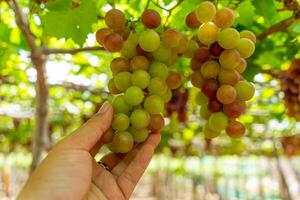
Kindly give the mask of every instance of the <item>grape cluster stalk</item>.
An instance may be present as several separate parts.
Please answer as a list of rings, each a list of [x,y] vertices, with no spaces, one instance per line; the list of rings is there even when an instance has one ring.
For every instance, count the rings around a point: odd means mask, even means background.
[[[110,52],[119,52],[119,57],[114,58],[111,62],[110,68],[113,76],[108,85],[110,93],[114,95],[112,102],[114,111],[114,115],[111,128],[105,133],[102,142],[108,145],[111,151],[119,153],[126,153],[130,151],[135,144],[144,142],[150,134],[157,133],[163,128],[164,124],[165,103],[169,102],[172,97],[172,90],[179,88],[181,85],[181,78],[180,74],[171,68],[177,61],[179,56],[187,50],[189,41],[188,37],[184,34],[174,29],[170,29],[163,31],[158,31],[158,28],[161,24],[161,16],[155,10],[147,9],[141,14],[141,21],[143,25],[143,30],[135,30],[131,28],[126,20],[123,12],[114,8],[107,12],[105,16],[105,20],[107,27],[99,29],[95,34],[97,42]]]
[[[245,128],[243,124],[236,119],[246,110],[246,101],[248,101],[254,96],[255,88],[253,84],[245,80],[241,74],[246,70],[247,66],[246,59],[250,57],[255,51],[256,36],[251,31],[245,30],[240,32],[231,27],[234,23],[235,18],[234,13],[231,9],[225,7],[217,10],[213,3],[208,1],[204,1],[198,5],[197,9],[186,16],[186,25],[192,29],[197,29],[197,33],[190,42],[191,52],[190,50],[191,61],[190,65],[193,72],[190,79],[193,86],[200,89],[196,97],[197,104],[200,105],[200,117],[208,121],[202,130],[206,138],[216,138],[224,129],[228,136],[233,137],[242,137],[245,133]]]
[[[284,71],[281,75],[281,84],[282,90],[284,93],[284,102],[287,109],[287,115],[294,118],[298,121],[300,121],[300,70],[300,59],[295,59],[291,64],[288,70]]]

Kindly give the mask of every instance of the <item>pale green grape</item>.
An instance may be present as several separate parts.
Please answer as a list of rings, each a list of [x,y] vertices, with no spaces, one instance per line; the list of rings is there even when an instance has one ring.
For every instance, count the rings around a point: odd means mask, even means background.
[[[111,146],[111,150],[112,148],[113,152],[120,153],[126,153],[130,151],[133,147],[134,143],[134,140],[132,136],[129,132],[125,131],[119,131],[121,132],[117,132],[114,137]]]
[[[235,87],[237,94],[237,99],[241,101],[247,101],[249,100],[254,96],[255,92],[255,88],[253,84],[246,81],[240,81],[233,87]]]
[[[142,32],[139,37],[139,44],[141,48],[148,52],[153,52],[159,48],[160,44],[160,36],[153,30],[148,30],[143,32]]]
[[[144,93],[141,88],[140,88],[136,86],[133,86],[129,87],[126,91],[124,95],[125,96],[125,100],[128,104],[133,106],[141,104],[144,98]]]
[[[147,88],[150,82],[150,76],[148,72],[144,70],[137,70],[133,72],[131,76],[131,81],[132,85],[137,86],[142,89],[143,89]]]
[[[172,97],[172,93],[171,89],[168,88],[166,93],[162,96],[162,98],[165,103],[170,101]]]
[[[136,56],[137,54],[136,47],[137,45],[133,42],[129,40],[128,40],[124,42],[123,43],[121,51],[121,55],[129,59],[130,59]]]
[[[242,38],[246,38],[250,39],[253,43],[256,43],[256,37],[254,33],[248,30],[244,30],[240,32],[240,37]]]
[[[226,28],[221,31],[220,31],[218,35],[218,39],[217,39],[220,46],[225,49],[233,49],[238,44],[240,37],[239,33],[236,29],[232,28]]]
[[[130,121],[127,115],[123,113],[118,113],[114,115],[112,122],[112,128],[115,130],[119,131],[123,131],[127,129],[128,129]]]
[[[131,86],[131,73],[129,72],[121,72],[117,74],[116,75],[114,78],[114,83],[117,89],[123,92],[125,92],[127,88]]]
[[[133,111],[130,117],[130,121],[133,127],[138,129],[145,128],[149,125],[150,121],[150,119],[151,119],[149,114],[146,110],[142,109],[137,109]]]
[[[170,48],[168,48],[163,44],[161,44],[159,48],[152,53],[153,56],[156,61],[162,62],[166,62],[171,58],[172,54],[172,52]]]
[[[228,123],[228,119],[226,115],[222,112],[217,112],[212,114],[211,114],[208,121],[209,128],[214,131],[219,132],[225,130],[226,126],[227,128]]]
[[[196,102],[197,104],[202,106],[203,105],[207,105],[208,104],[208,100],[209,100],[207,96],[205,96],[202,92],[198,92],[196,96]]]
[[[160,96],[155,95],[151,95],[145,99],[144,104],[144,108],[151,114],[159,114],[163,112],[164,110],[164,103]]]
[[[240,53],[241,57],[246,58],[250,57],[254,52],[255,50],[255,46],[254,44],[250,39],[246,38],[241,38],[238,43],[236,47],[237,51]]]
[[[220,131],[216,131],[212,130],[208,124],[208,122],[204,127],[203,131],[205,138],[212,139],[218,137],[220,135]]]
[[[207,120],[208,120],[210,115],[211,115],[211,111],[208,109],[207,105],[203,104],[200,109],[200,115],[202,119]]]
[[[138,143],[140,143],[144,142],[147,138],[149,134],[149,130],[146,128],[137,129],[133,127],[131,127],[130,126],[129,131],[133,137],[134,141]]]
[[[168,67],[163,63],[159,62],[155,62],[150,65],[149,72],[152,78],[157,77],[158,77],[165,80],[167,79],[169,72]]]
[[[167,92],[168,87],[166,83],[163,79],[157,77],[152,79],[151,79],[149,84],[148,89],[151,95],[152,94],[162,96]]]
[[[129,114],[130,110],[131,112],[132,106],[129,105],[125,100],[125,99],[124,95],[117,95],[119,96],[115,96],[112,103],[113,109],[115,114],[116,113],[120,113]]]

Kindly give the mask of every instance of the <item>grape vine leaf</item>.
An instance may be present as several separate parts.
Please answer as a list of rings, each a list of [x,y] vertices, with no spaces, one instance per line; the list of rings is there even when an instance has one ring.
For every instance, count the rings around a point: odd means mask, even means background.
[[[247,0],[243,2],[237,7],[237,10],[239,14],[239,16],[236,21],[238,23],[245,26],[251,26],[254,20],[255,12],[255,8],[252,4],[251,1]]]
[[[85,41],[88,34],[93,31],[91,27],[93,23],[97,22],[97,11],[94,0],[88,0],[80,1],[79,5],[74,7],[71,0],[56,0],[55,2],[48,5],[47,7],[49,11],[42,17],[42,23],[44,27],[44,35],[49,36],[60,38],[71,38],[76,44],[82,45]]]
[[[270,24],[275,23],[277,20],[278,13],[277,13],[275,5],[273,0],[254,0],[253,3],[256,9],[256,13],[260,15],[264,16],[265,20]]]

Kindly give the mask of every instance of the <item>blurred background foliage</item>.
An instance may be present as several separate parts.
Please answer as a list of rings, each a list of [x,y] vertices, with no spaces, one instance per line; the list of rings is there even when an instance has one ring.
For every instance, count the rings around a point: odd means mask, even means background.
[[[49,95],[47,100],[49,125],[47,131],[45,148],[49,150],[53,144],[79,126],[85,121],[98,109],[102,102],[110,97],[107,91],[107,84],[111,74],[109,66],[112,58],[118,56],[98,49],[94,36],[95,31],[104,26],[103,16],[113,5],[124,11],[131,24],[138,29],[141,25],[138,20],[146,5],[158,11],[162,16],[164,27],[174,27],[192,37],[193,31],[185,27],[185,17],[202,0],[103,0],[99,1],[91,0],[33,0],[19,0],[19,9],[26,18],[30,29],[35,38],[35,46],[41,47],[47,57],[45,65],[46,73],[46,79]],[[236,18],[235,27],[239,30],[247,29],[253,31],[258,37],[255,54],[249,59],[247,71],[243,74],[245,78],[255,83],[256,89],[256,96],[249,104],[248,110],[240,119],[247,125],[247,133],[245,137],[233,140],[224,135],[212,141],[204,140],[202,133],[203,122],[200,118],[197,106],[193,100],[197,89],[193,88],[189,82],[183,83],[189,95],[187,104],[177,106],[187,106],[187,119],[184,123],[177,120],[179,115],[185,115],[185,113],[176,113],[166,118],[167,125],[162,133],[162,140],[158,151],[178,156],[191,155],[217,154],[250,153],[273,155],[274,147],[278,147],[281,138],[298,134],[300,127],[296,120],[287,116],[284,101],[284,94],[281,90],[280,74],[287,69],[295,58],[300,58],[300,13],[299,4],[292,4],[298,1],[280,0],[220,0],[215,2],[219,8],[227,6],[235,10]],[[38,95],[35,88],[37,73],[30,57],[32,53],[32,47],[16,20],[15,11],[8,4],[14,5],[15,0],[0,1],[0,151],[7,155],[11,152],[22,152],[28,155],[31,150],[36,121],[34,113]],[[191,72],[187,60],[182,59],[175,67],[184,75],[186,81]],[[88,47],[96,47],[92,51],[81,49]]]

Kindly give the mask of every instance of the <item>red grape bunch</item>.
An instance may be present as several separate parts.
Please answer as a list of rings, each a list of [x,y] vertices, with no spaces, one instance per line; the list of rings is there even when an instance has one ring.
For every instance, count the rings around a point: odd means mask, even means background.
[[[236,119],[244,112],[246,105],[246,101],[250,100],[254,95],[255,89],[253,84],[243,79],[241,75],[246,69],[247,63],[245,59],[250,57],[254,53],[256,38],[254,34],[247,30],[239,32],[235,29],[230,27],[234,24],[234,12],[227,7],[217,10],[213,3],[206,1],[200,4],[195,11],[189,14],[186,19],[187,26],[193,29],[198,29],[196,37],[193,37],[193,53],[191,57],[191,68],[193,72],[191,76],[191,83],[200,90],[196,98],[196,102],[201,106],[200,111],[201,117],[207,121],[203,131],[206,138],[213,138],[219,136],[221,132],[225,130],[227,134],[232,137],[240,137],[244,135],[245,131],[244,125]]]
[[[145,28],[139,32],[136,30],[128,30],[125,16],[120,10],[112,9],[105,15],[105,21],[108,28],[103,28],[97,31],[96,38],[99,44],[104,46],[107,51],[120,53],[119,57],[113,59],[110,66],[113,76],[108,85],[110,93],[114,95],[112,103],[114,110],[114,115],[111,129],[105,133],[103,140],[113,152],[125,153],[130,151],[135,143],[140,143],[145,141],[150,133],[155,133],[160,131],[164,125],[163,113],[165,112],[165,104],[171,100],[172,94],[172,90],[178,88],[181,84],[181,77],[177,71],[171,71],[170,67],[177,62],[178,56],[188,49],[188,37],[174,29],[170,29],[160,33],[154,29],[159,27],[161,23],[161,16],[154,10],[148,9],[143,12],[141,17],[141,21]]]
[[[300,70],[300,59],[295,59],[290,66],[289,69],[281,73],[281,86],[284,93],[284,101],[285,105],[287,108],[287,112],[288,116],[293,117],[298,121],[300,121]]]

